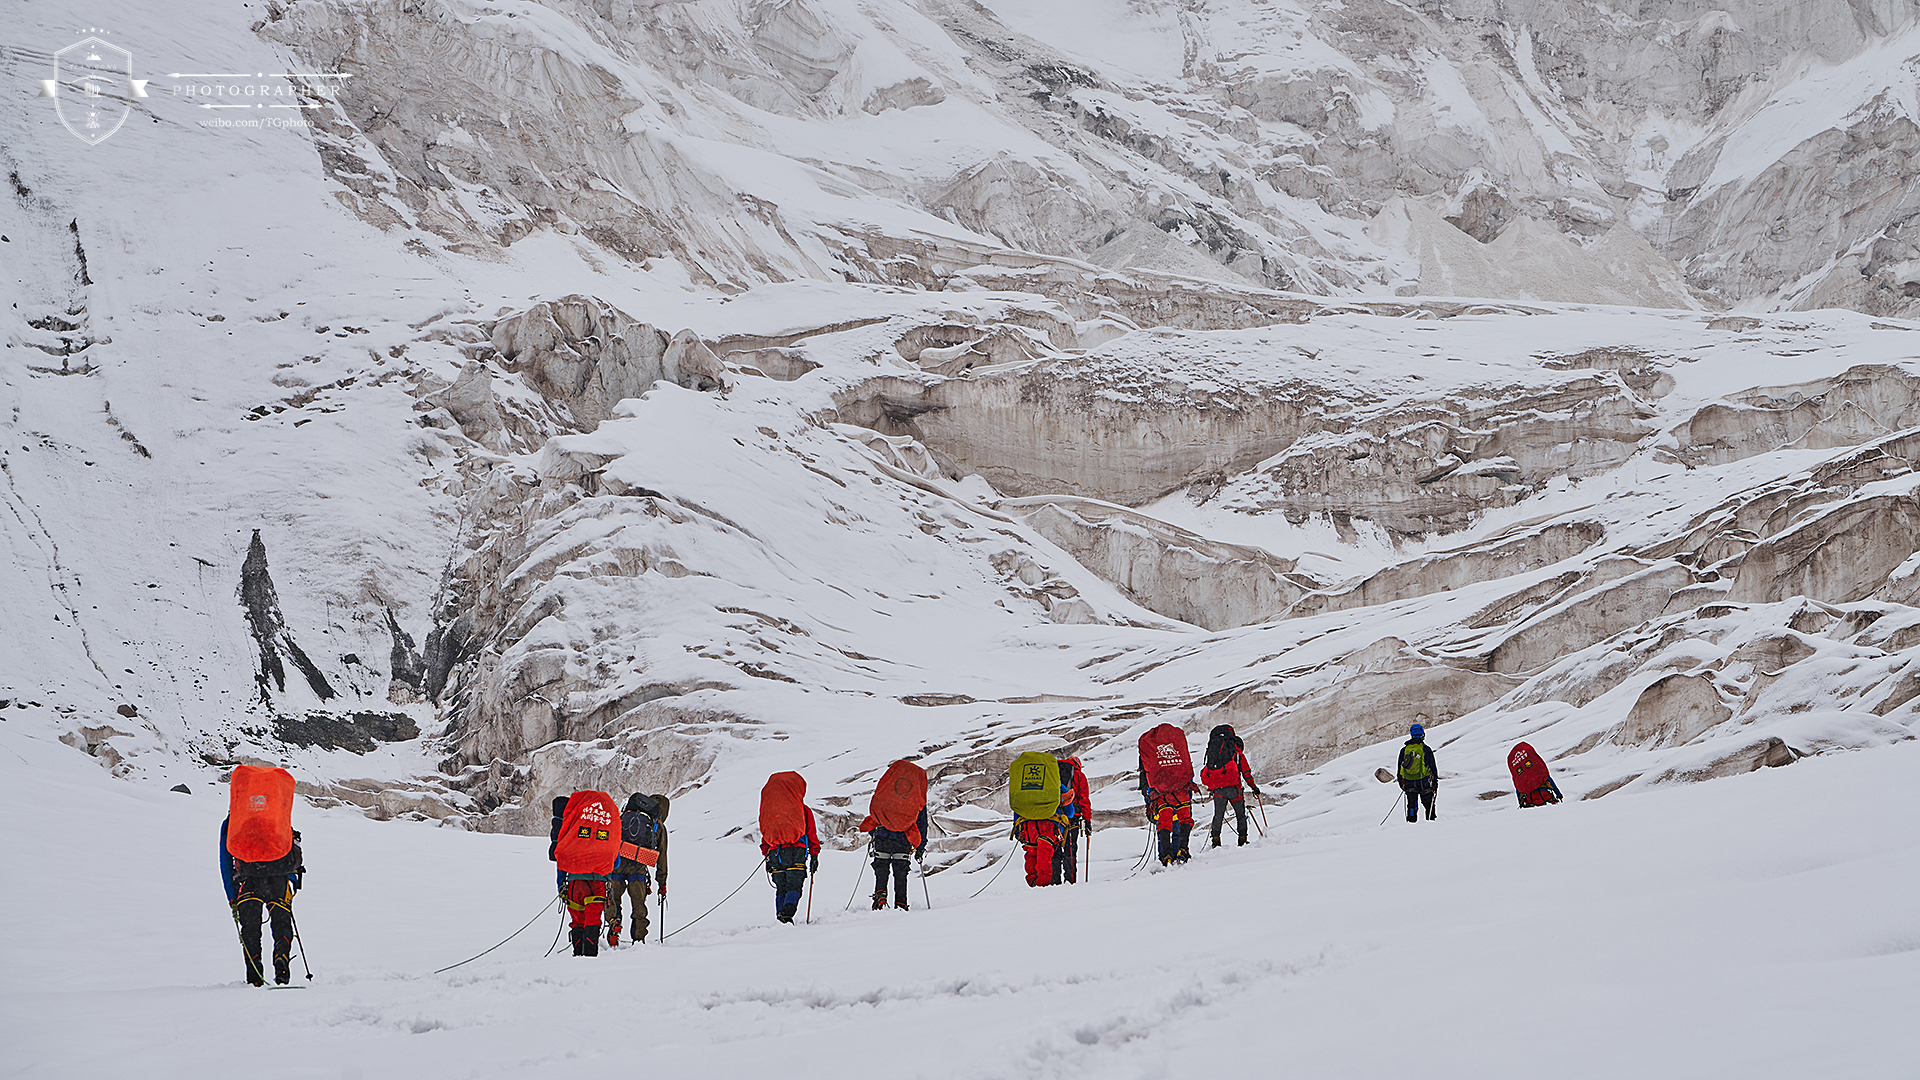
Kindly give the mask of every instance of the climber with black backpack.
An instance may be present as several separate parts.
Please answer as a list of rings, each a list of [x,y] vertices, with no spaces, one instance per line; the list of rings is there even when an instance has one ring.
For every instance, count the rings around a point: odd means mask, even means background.
[[[1418,722],[1410,726],[1409,739],[1399,752],[1397,777],[1399,786],[1407,795],[1407,822],[1417,821],[1417,808],[1424,803],[1427,820],[1434,820],[1438,775],[1433,750],[1424,742],[1424,726]]]
[[[667,796],[635,792],[630,795],[620,819],[621,831],[620,856],[608,878],[609,890],[606,910],[609,927],[607,943],[610,948],[618,946],[623,926],[623,900],[631,897],[633,912],[632,942],[644,944],[648,935],[649,923],[646,898],[652,891],[651,877],[657,877],[660,895],[664,900],[667,886],[667,833],[664,824],[670,804]]]
[[[1204,766],[1200,774],[1201,783],[1208,789],[1213,801],[1213,815],[1211,827],[1211,847],[1221,847],[1221,833],[1227,808],[1230,804],[1234,810],[1239,846],[1248,844],[1248,817],[1242,783],[1258,798],[1260,793],[1243,750],[1244,743],[1230,725],[1218,725],[1210,733]]]

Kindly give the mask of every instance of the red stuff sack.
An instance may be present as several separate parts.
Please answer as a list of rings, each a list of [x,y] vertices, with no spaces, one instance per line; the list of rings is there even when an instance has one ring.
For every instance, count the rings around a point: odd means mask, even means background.
[[[1168,723],[1163,723],[1142,735],[1139,744],[1142,766],[1146,773],[1149,787],[1157,791],[1185,793],[1190,791],[1193,781],[1193,771],[1186,735],[1182,728]]]
[[[273,862],[288,854],[293,844],[291,814],[296,782],[287,769],[241,765],[233,770],[230,782],[230,810],[226,838],[227,850],[237,860],[253,863]]]
[[[597,791],[579,791],[571,795],[563,812],[561,830],[554,849],[554,860],[562,873],[602,875],[612,871],[620,853],[621,839],[618,807],[608,793]]]

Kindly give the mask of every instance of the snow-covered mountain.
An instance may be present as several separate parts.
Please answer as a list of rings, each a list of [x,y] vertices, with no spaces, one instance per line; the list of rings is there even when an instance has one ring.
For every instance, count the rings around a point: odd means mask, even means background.
[[[830,794],[845,806],[892,756],[923,754],[948,805],[989,811],[1003,761],[1035,739],[1081,750],[1104,782],[1131,769],[1130,731],[1171,716],[1196,731],[1232,719],[1294,788],[1417,717],[1472,720],[1488,747],[1528,731],[1593,793],[1906,737],[1913,330],[1859,313],[1716,315],[1699,307],[1834,298],[1783,238],[1755,239],[1752,202],[1790,158],[1799,179],[1846,124],[1905,125],[1906,9],[1788,5],[1632,19],[1596,6],[1521,7],[867,3],[308,3],[207,11],[188,24],[121,10],[115,33],[183,69],[257,68],[311,127],[230,127],[206,84],[169,73],[109,142],[75,141],[42,102],[8,112],[9,369],[9,714],[95,754],[121,775],[171,780],[247,756],[301,761],[317,797],[493,828],[536,829],[545,794],[587,782],[747,794],[756,780],[728,764],[769,736],[804,764],[856,752]],[[1856,230],[1831,242],[1892,252],[1897,200],[1809,182],[1789,225]],[[1847,168],[1889,169],[1900,140],[1873,135]],[[1566,306],[1566,300],[1669,304],[1668,311]]]
[[[1320,0],[226,0],[185,11],[104,1],[84,11],[17,4],[2,55],[17,96],[0,117],[0,321],[0,626],[0,798],[26,874],[120,896],[122,871],[159,884],[137,978],[166,980],[207,932],[185,859],[207,860],[225,771],[243,760],[288,764],[301,779],[320,919],[360,927],[328,1028],[498,1029],[451,1056],[479,1074],[557,1075],[571,1027],[543,1004],[536,1035],[495,1015],[523,1008],[537,949],[417,988],[412,975],[519,921],[545,888],[536,845],[505,833],[540,833],[549,796],[583,787],[671,792],[679,863],[703,909],[747,869],[759,787],[772,770],[803,771],[845,882],[873,781],[902,755],[928,767],[941,838],[927,860],[954,938],[1070,923],[1080,954],[1132,931],[1139,903],[1188,912],[1224,884],[1294,904],[1243,942],[1219,919],[1193,951],[1129,953],[1066,1025],[1029,1036],[1010,1067],[969,1039],[922,1075],[1117,1074],[1130,1046],[1189,1047],[1128,1005],[1159,978],[1193,983],[1151,999],[1175,1016],[1259,987],[1231,1019],[1257,1029],[1324,968],[1335,1012],[1400,988],[1354,954],[1417,947],[1378,893],[1472,869],[1434,895],[1445,1076],[1491,1072],[1485,984],[1511,977],[1547,1045],[1567,1045],[1575,1002],[1531,997],[1523,947],[1486,960],[1484,894],[1580,896],[1577,917],[1660,927],[1637,976],[1592,945],[1557,954],[1622,1010],[1633,986],[1678,986],[1729,941],[1791,928],[1784,954],[1847,969],[1800,985],[1791,1053],[1668,1056],[1779,1076],[1867,1071],[1915,930],[1876,906],[1843,935],[1819,905],[1912,878],[1910,850],[1868,829],[1840,856],[1832,839],[1893,806],[1857,790],[1898,781],[1920,700],[1920,254],[1911,235],[1920,5],[1911,0],[1641,4]],[[992,949],[947,946],[948,972],[872,989],[861,975],[811,976],[845,947],[908,948],[896,931],[783,954],[778,990],[738,990],[766,944],[724,905],[671,970],[698,989],[652,996],[696,1050],[741,1019],[757,1054],[801,1006],[830,1014],[1071,996],[1080,971],[1033,981],[993,975],[1050,939],[1021,932]],[[1155,723],[1237,726],[1268,794],[1275,830],[1258,851],[1211,853],[1177,880],[1134,881],[1136,737]],[[1006,765],[1036,747],[1083,757],[1105,835],[1084,927],[1068,899],[985,883],[1005,866]],[[138,1049],[57,1060],[76,1001],[95,1009],[121,953],[25,941],[16,897],[7,989],[71,988],[68,1003],[12,1012],[43,1072],[127,1071]],[[1391,795],[1370,779],[1414,720],[1431,728],[1449,793],[1437,849],[1371,831]],[[85,36],[128,50],[147,95],[28,97]],[[1782,1029],[1752,988],[1787,975],[1769,958],[1710,978],[1753,1012],[1704,1018],[1701,1029],[1755,1048]],[[326,873],[368,895],[428,866],[433,900],[475,907],[422,922],[327,897]],[[1515,816],[1504,753],[1528,738],[1576,805]],[[1375,1074],[1348,1022],[1289,1026],[1314,1074]],[[140,837],[141,854],[74,872],[52,821]],[[86,101],[127,118],[106,140],[79,140],[56,112]],[[1560,820],[1605,858],[1560,857],[1531,878],[1513,850],[1564,852]],[[1763,883],[1786,900],[1692,932]],[[168,1001],[138,1000],[125,1016],[199,1031]],[[1637,863],[1634,844],[1669,827],[1719,858],[1677,841]],[[1199,1041],[1208,1062],[1252,1061],[1231,1042]],[[525,872],[528,895],[460,880]],[[1562,1071],[1619,1074],[1611,1051]]]

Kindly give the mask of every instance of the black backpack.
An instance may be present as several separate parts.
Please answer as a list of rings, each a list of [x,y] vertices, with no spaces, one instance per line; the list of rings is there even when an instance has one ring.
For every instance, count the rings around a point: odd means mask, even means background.
[[[1207,769],[1218,769],[1231,764],[1244,747],[1244,743],[1230,725],[1218,725],[1210,733],[1205,763]]]

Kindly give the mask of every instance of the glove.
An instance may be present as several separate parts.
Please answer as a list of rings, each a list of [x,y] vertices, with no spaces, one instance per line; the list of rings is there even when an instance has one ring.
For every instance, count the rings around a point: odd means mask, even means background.
[[[661,881],[659,888],[659,897],[663,902],[667,897],[667,891],[665,882]]]
[[[918,860],[924,860],[924,845],[915,848],[913,853],[915,858]]]
[[[810,853],[809,862],[809,874],[817,873],[818,867],[818,852]]]

